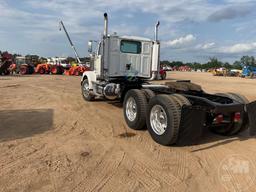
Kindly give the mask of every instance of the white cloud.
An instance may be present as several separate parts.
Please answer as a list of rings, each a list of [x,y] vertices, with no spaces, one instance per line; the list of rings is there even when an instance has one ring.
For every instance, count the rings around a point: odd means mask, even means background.
[[[252,42],[254,43],[241,43],[230,46],[222,47],[219,48],[219,52],[226,53],[232,53],[230,54],[239,53],[245,53],[249,52],[254,51],[256,50],[256,42]]]
[[[164,42],[163,43],[164,47],[182,48],[183,47],[189,45],[196,40],[196,37],[194,35],[190,34],[187,35],[173,40],[172,40]]]
[[[197,49],[201,49],[205,50],[214,48],[216,44],[213,42],[210,43],[200,44],[199,44],[194,47]]]
[[[216,43],[212,42],[212,43],[199,44],[194,47],[194,49],[195,51],[200,50],[205,51],[205,53],[220,54],[238,54],[247,53],[251,52],[256,51],[256,42],[248,43],[238,43],[233,45],[221,46],[217,46]]]

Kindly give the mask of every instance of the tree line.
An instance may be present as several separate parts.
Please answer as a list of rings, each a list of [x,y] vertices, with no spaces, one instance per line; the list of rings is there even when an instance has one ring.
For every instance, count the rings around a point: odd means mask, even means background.
[[[236,61],[235,62],[231,64],[228,62],[223,62],[219,60],[215,57],[210,58],[208,62],[206,63],[200,63],[196,62],[190,63],[185,63],[181,61],[166,61],[168,60],[161,61],[161,64],[172,67],[188,66],[193,69],[197,70],[200,69],[200,70],[204,69],[206,70],[215,68],[219,68],[223,67],[227,69],[237,69],[241,70],[243,67],[244,66],[256,66],[256,61],[254,57],[255,56],[242,56],[240,60]]]

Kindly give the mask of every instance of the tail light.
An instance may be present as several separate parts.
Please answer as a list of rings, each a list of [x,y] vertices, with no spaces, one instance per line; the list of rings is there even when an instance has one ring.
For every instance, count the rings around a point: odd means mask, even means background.
[[[239,112],[235,113],[234,118],[234,122],[239,122],[241,119],[241,114],[242,113]]]
[[[216,121],[218,124],[222,123],[224,119],[223,115],[219,114],[221,115],[219,115],[216,117]]]

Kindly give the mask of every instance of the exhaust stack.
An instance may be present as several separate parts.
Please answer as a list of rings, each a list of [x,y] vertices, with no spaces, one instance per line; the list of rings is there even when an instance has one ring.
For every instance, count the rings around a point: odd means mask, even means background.
[[[158,41],[158,33],[160,22],[161,21],[158,21],[155,27],[155,41]]]
[[[108,17],[107,13],[104,13],[104,35],[103,33],[104,37],[106,37],[108,36]]]
[[[159,73],[160,69],[160,43],[158,37],[158,32],[160,24],[159,20],[155,26],[155,40],[153,44],[152,61],[151,71],[152,73],[150,80],[154,80],[158,78]]]

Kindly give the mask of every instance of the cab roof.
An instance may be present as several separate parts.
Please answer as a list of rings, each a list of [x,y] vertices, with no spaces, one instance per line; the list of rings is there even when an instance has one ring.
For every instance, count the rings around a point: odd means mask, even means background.
[[[148,38],[135,36],[119,36],[119,38],[124,39],[130,40],[141,41],[150,41],[151,43],[152,40]]]

